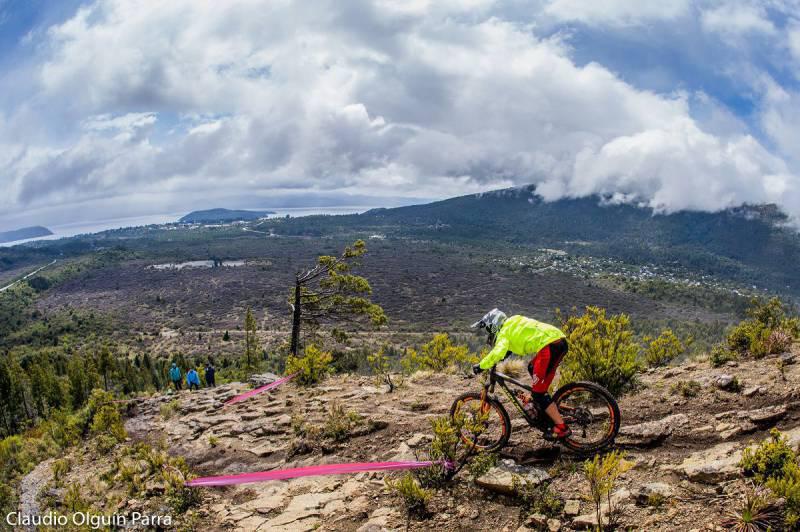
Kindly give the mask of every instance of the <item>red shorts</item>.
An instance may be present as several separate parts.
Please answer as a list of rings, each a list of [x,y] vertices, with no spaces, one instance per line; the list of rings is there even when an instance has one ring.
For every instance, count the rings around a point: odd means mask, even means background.
[[[557,369],[568,349],[566,339],[560,339],[546,346],[539,351],[528,364],[528,370],[532,379],[532,386],[531,388],[533,393],[546,393],[555,375]]]

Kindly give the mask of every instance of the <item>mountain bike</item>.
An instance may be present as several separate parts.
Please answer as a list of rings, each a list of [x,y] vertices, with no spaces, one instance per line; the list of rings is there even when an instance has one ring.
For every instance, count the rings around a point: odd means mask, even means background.
[[[455,399],[450,411],[451,418],[463,413],[473,424],[477,422],[482,429],[479,434],[460,434],[466,445],[474,445],[478,450],[495,451],[504,447],[510,439],[512,428],[508,412],[494,391],[496,385],[519,411],[530,427],[537,429],[547,435],[553,424],[548,415],[531,403],[529,408],[524,408],[526,393],[530,393],[530,386],[498,371],[493,367],[488,373],[481,392],[466,392]],[[588,454],[600,452],[612,446],[620,427],[620,411],[615,398],[603,387],[595,383],[578,381],[570,383],[558,389],[552,397],[566,423],[572,430],[572,436],[558,441],[571,451],[581,454]],[[512,392],[510,385],[525,391]]]

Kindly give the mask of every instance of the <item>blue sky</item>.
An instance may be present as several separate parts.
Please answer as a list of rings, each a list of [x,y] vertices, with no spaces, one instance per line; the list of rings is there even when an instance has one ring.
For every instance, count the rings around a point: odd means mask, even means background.
[[[101,217],[135,216],[213,206],[246,207],[279,206],[306,197],[333,204],[392,204],[533,183],[547,200],[598,194],[668,212],[684,209],[717,210],[743,203],[774,202],[795,218],[800,212],[800,164],[795,148],[800,142],[800,4],[797,0],[665,0],[655,3],[632,0],[408,0],[204,1],[88,0],[84,1],[0,0],[0,178],[7,193],[0,197],[0,229],[32,223],[57,224]]]

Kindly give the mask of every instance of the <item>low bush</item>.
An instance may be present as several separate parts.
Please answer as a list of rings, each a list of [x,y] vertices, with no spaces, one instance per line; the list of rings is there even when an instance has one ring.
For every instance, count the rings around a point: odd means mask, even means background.
[[[687,398],[696,397],[700,393],[701,389],[701,385],[699,382],[692,380],[688,381],[680,381],[672,385],[670,389],[672,393],[676,393],[681,395]]]
[[[64,478],[69,472],[71,469],[72,464],[70,460],[66,458],[61,459],[53,461],[52,469],[53,479],[57,485],[60,485]]]
[[[336,442],[340,442],[349,438],[353,430],[364,423],[364,418],[356,412],[352,411],[348,411],[340,404],[334,401],[329,408],[327,414],[321,433],[323,437],[328,438]]]
[[[377,384],[386,384],[389,388],[390,393],[397,387],[402,386],[404,381],[402,373],[397,376],[393,375],[393,369],[392,361],[387,354],[387,350],[384,345],[376,352],[368,356],[367,358],[371,371],[376,378]]]
[[[446,333],[435,334],[431,341],[421,346],[419,351],[409,348],[403,357],[402,364],[407,373],[420,370],[430,370],[438,372],[462,368],[478,362],[477,356],[471,353],[467,345],[455,345]]]
[[[762,442],[754,449],[746,448],[739,464],[745,475],[752,477],[757,485],[769,488],[776,497],[784,498],[785,504],[785,521],[790,530],[795,530],[800,522],[800,466],[797,455],[783,435],[776,429],[772,429],[770,437]]]
[[[787,464],[796,461],[795,453],[784,436],[776,429],[771,429],[769,438],[760,443],[755,449],[746,448],[739,464],[745,475],[753,477],[757,483],[762,484],[771,479],[781,477]]]
[[[709,362],[714,367],[719,367],[730,361],[734,361],[738,358],[735,352],[731,350],[724,344],[716,344],[711,348],[709,355]]]
[[[172,418],[178,411],[180,407],[180,403],[177,399],[173,399],[173,400],[166,403],[162,403],[159,407],[159,411],[160,415],[163,420],[168,420]]]
[[[657,367],[666,365],[685,352],[686,348],[671,329],[663,329],[659,336],[654,339],[645,336],[645,341],[647,345],[644,351],[644,357],[646,364],[650,367]]]
[[[385,483],[387,487],[402,498],[405,507],[409,515],[415,515],[421,517],[427,515],[427,504],[431,497],[431,493],[422,487],[415,476],[410,472],[406,472],[397,479],[386,478]]]
[[[313,345],[306,346],[306,348],[303,356],[298,357],[291,355],[287,358],[286,365],[286,370],[287,374],[297,374],[295,381],[306,386],[314,385],[327,375],[332,358],[331,353],[323,351],[319,348]]]
[[[524,479],[517,475],[512,475],[512,487],[520,504],[524,514],[538,513],[550,517],[559,516],[564,508],[564,502],[560,495],[551,489],[548,482],[537,484]]]
[[[423,458],[435,462],[432,466],[415,471],[415,474],[424,487],[440,487],[446,484],[456,476],[463,468],[477,457],[476,472],[493,459],[480,456],[485,453],[478,450],[471,442],[475,441],[483,431],[487,414],[472,415],[468,416],[463,413],[458,413],[455,417],[445,416],[435,418],[431,420],[433,435],[428,451]]]
[[[596,455],[592,461],[584,462],[584,474],[589,485],[591,499],[594,504],[597,521],[601,529],[604,529],[603,520],[603,513],[601,509],[603,503],[607,503],[606,520],[607,527],[613,529],[617,518],[617,512],[613,505],[612,495],[618,478],[634,465],[626,460],[620,451],[614,451],[604,456]]]
[[[635,341],[628,316],[623,314],[607,316],[604,308],[588,307],[583,315],[564,318],[558,313],[562,329],[567,336],[569,350],[561,365],[561,385],[574,381],[585,380],[595,382],[605,387],[614,395],[620,395],[634,386],[641,367],[637,359],[640,347]]]
[[[726,338],[727,349],[739,355],[761,358],[767,355],[781,353],[789,349],[794,339],[800,332],[800,319],[788,316],[785,307],[778,298],[773,298],[765,302],[754,298],[747,312],[749,318],[741,322],[732,328]]]

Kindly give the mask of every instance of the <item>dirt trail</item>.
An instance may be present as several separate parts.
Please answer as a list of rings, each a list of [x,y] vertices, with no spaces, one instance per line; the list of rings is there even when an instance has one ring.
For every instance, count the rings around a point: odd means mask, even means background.
[[[51,466],[54,459],[49,459],[40,463],[22,479],[20,486],[19,511],[23,515],[33,516],[40,515],[41,511],[40,505],[38,499],[38,495],[45,484],[51,479],[52,473]],[[36,527],[30,526],[25,530],[34,530]]]
[[[187,391],[141,400],[130,411],[125,424],[132,441],[164,442],[170,454],[183,457],[197,475],[217,475],[331,463],[414,459],[430,440],[430,418],[446,414],[454,397],[465,391],[479,389],[479,380],[435,373],[420,373],[390,394],[368,377],[337,375],[310,389],[291,383],[227,408],[222,403],[247,387],[238,383],[192,392]],[[621,478],[617,491],[623,511],[622,526],[636,530],[690,530],[718,524],[740,491],[741,475],[737,463],[743,447],[765,438],[775,425],[800,446],[800,353],[795,351],[792,361],[782,365],[779,357],[743,361],[715,369],[704,361],[644,372],[639,389],[620,398],[624,431],[617,440],[635,466]],[[403,528],[406,524],[401,502],[385,486],[382,473],[363,473],[203,490],[199,513],[219,527],[238,530],[328,530],[346,532]],[[451,531],[469,529],[532,530],[520,516],[519,501],[477,486],[465,472],[450,487],[433,491],[429,517],[412,521],[411,529]],[[559,525],[552,530],[583,530],[589,508],[581,458],[564,452],[559,458],[535,431],[527,429],[511,408],[513,435],[503,455],[523,465],[531,458],[553,458],[534,462],[541,472],[549,473],[553,491],[572,503],[573,513],[557,515]],[[306,447],[298,433],[300,420],[308,427],[322,427],[329,419],[333,403],[380,424],[337,442],[328,439]],[[103,469],[89,457],[76,457],[77,466],[70,476],[83,483]],[[641,504],[643,489],[663,490],[667,503],[656,505]],[[35,471],[24,480],[29,499],[35,505],[37,476]],[[736,385],[722,386],[722,380],[736,377]],[[125,501],[128,493],[118,494]]]

